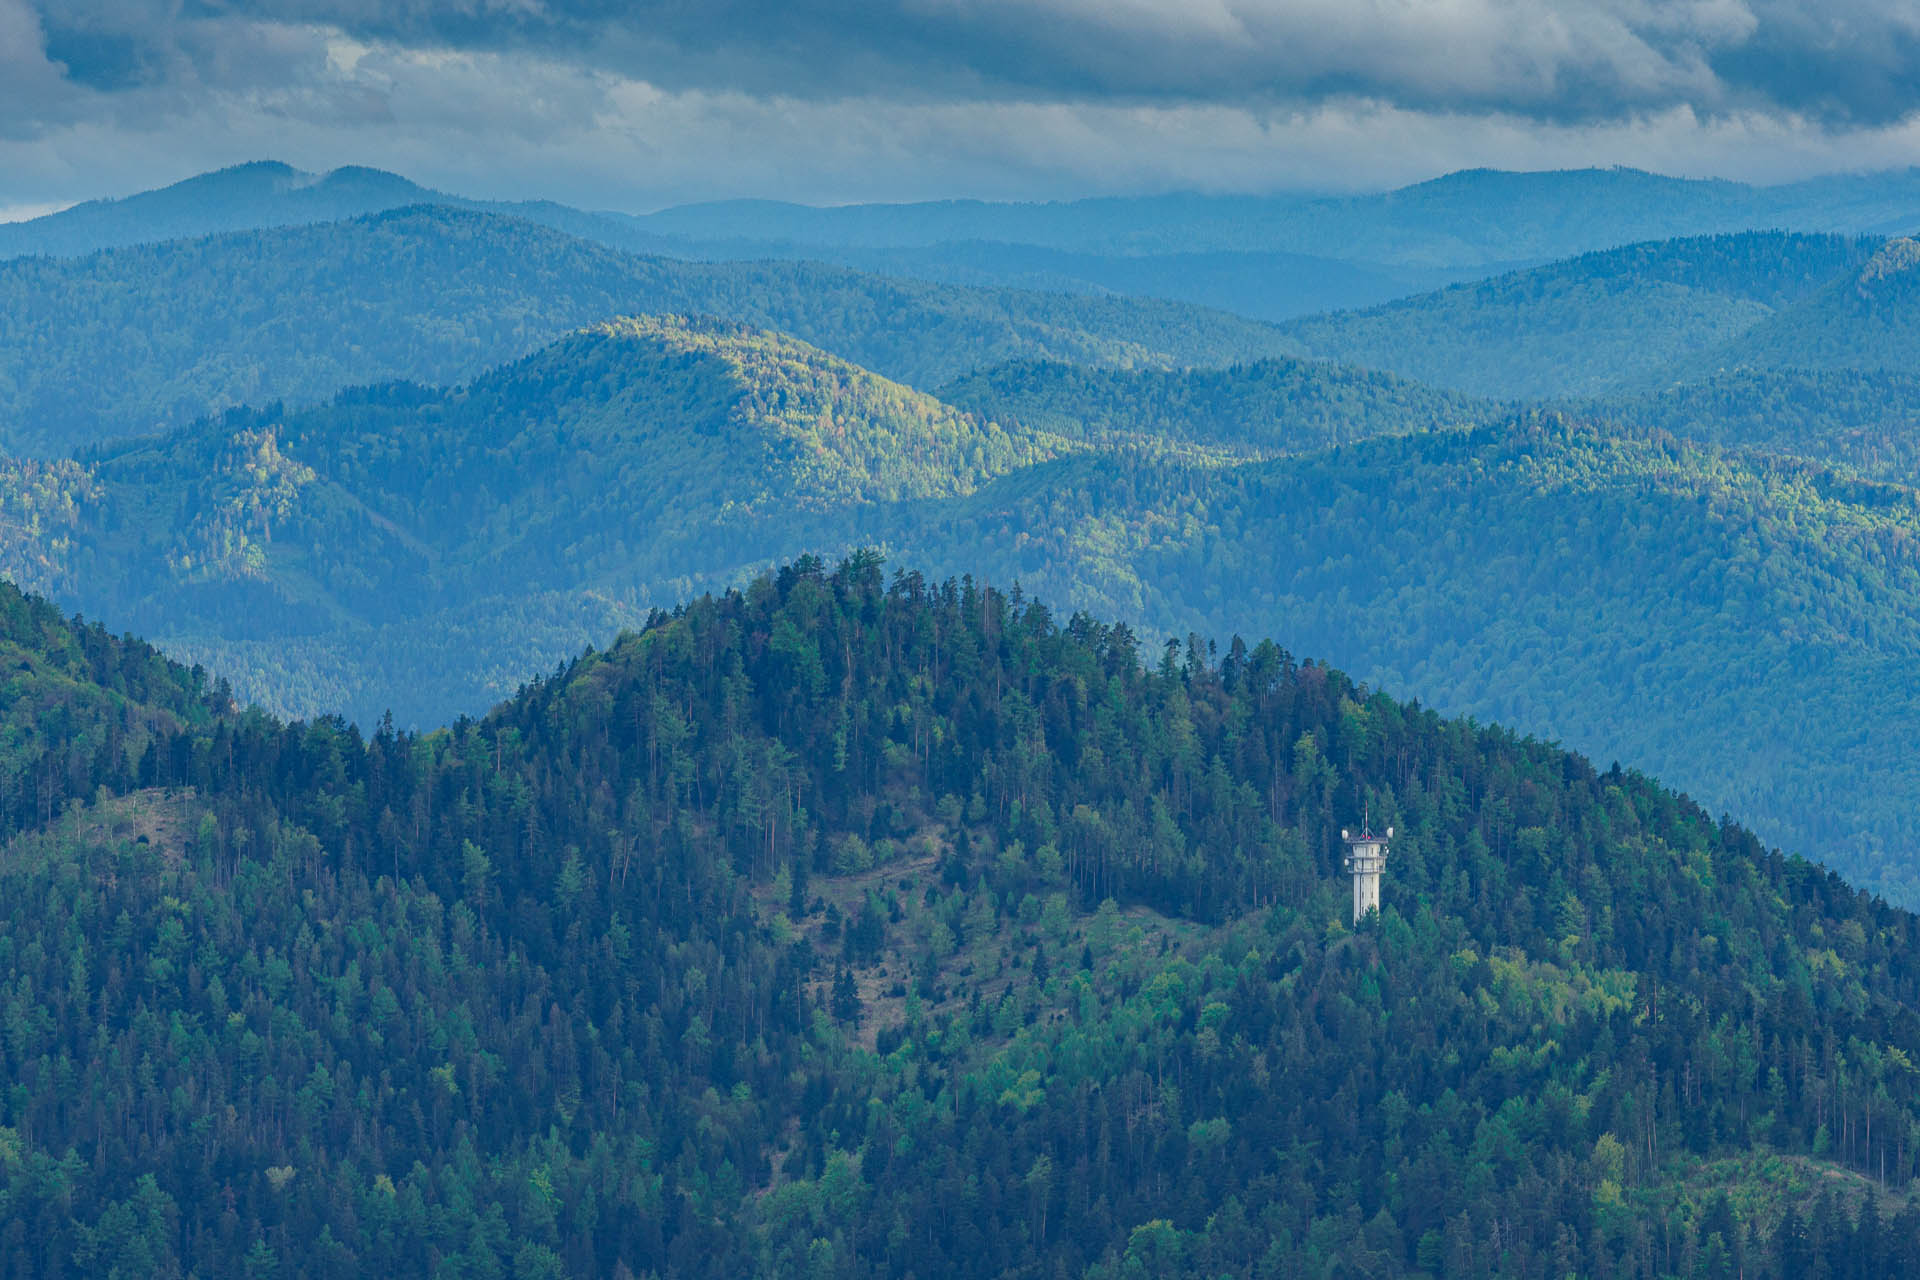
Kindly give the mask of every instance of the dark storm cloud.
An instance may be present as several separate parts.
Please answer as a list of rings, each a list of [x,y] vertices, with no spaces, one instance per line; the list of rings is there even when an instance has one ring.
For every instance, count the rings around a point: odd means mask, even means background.
[[[1911,3],[1862,3],[1858,0],[1830,0],[1829,4],[1772,1],[1755,4],[1756,27],[1752,38],[1715,50],[1710,61],[1718,77],[1758,105],[1778,104],[1818,120],[1878,125],[1903,118],[1920,106],[1920,8]]]
[[[178,81],[215,85],[256,78],[274,61],[264,32],[279,24],[314,24],[397,46],[537,55],[674,88],[818,98],[1300,104],[1341,96],[1419,111],[1500,113],[1558,123],[1609,120],[1683,105],[1706,117],[1731,112],[1785,112],[1836,125],[1875,125],[1906,117],[1920,104],[1920,14],[1911,0],[869,0],[270,0],[35,0],[52,58],[79,84],[110,92]]]

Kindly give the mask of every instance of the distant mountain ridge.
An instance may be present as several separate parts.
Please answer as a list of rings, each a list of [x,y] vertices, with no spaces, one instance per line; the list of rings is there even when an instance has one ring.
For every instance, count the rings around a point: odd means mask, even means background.
[[[898,380],[931,388],[985,365],[1023,357],[1119,364],[1222,364],[1293,352],[1296,346],[1269,326],[1220,312],[1165,301],[964,288],[874,276],[810,262],[706,263],[636,256],[498,213],[411,206],[344,221],[127,247],[73,259],[22,258],[0,264],[0,448],[55,456],[104,438],[166,430],[235,404],[316,403],[349,386],[403,379],[448,385],[528,353],[572,329],[631,313],[704,314],[781,330]]]
[[[691,205],[630,219],[638,229],[688,240],[727,238],[866,248],[902,248],[965,240],[998,240],[1076,251],[1128,254],[1217,251],[1285,252],[1400,266],[1462,268],[1559,258],[1640,241],[1770,228],[1855,234],[1894,234],[1920,226],[1920,168],[1820,178],[1774,187],[1671,177],[1619,168],[1531,172],[1468,169],[1383,193],[1346,196],[1202,196],[1109,197],[1035,204],[959,201],[815,208],[768,201],[733,201]]]
[[[1166,297],[1270,320],[1367,305],[1519,267],[1637,242],[1765,228],[1888,236],[1920,230],[1920,170],[1833,176],[1773,187],[1666,177],[1625,169],[1528,172],[1466,170],[1388,192],[1352,196],[1175,194],[1034,203],[958,201],[813,207],[762,200],[717,201],[637,215],[576,210],[551,201],[485,201],[429,189],[393,174],[354,167],[314,176],[272,161],[197,176],[153,192],[88,204],[0,228],[0,259],[28,254],[77,255],[101,248],[366,215],[419,202],[508,214],[622,250],[699,260],[807,259],[945,283]]]
[[[599,232],[601,238],[620,238],[618,228],[590,214],[545,201],[499,202],[475,200],[423,187],[395,173],[353,165],[321,173],[309,173],[277,161],[256,161],[191,177],[168,186],[115,199],[92,200],[38,218],[0,225],[0,259],[30,255],[70,257],[107,249],[236,231],[278,228],[336,221],[422,204],[504,213],[574,233]]]
[[[1309,317],[1286,323],[1281,330],[1312,355],[1377,369],[1478,395],[1527,399],[1594,395],[1675,380],[1689,369],[1732,359],[1750,333],[1763,333],[1826,296],[1883,252],[1880,240],[1781,232],[1743,232],[1641,243],[1580,256],[1358,311]]]

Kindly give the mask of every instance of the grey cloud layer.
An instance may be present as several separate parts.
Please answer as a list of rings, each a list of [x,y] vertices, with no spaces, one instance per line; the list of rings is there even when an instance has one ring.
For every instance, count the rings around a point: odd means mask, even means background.
[[[1346,97],[1422,111],[1505,114],[1559,123],[1618,119],[1684,105],[1702,116],[1778,111],[1836,126],[1874,126],[1909,116],[1920,104],[1920,8],[1911,0],[703,0],[251,0],[30,0],[0,0],[0,50],[11,44],[9,5],[44,28],[46,57],[64,66],[71,81],[103,94],[175,86],[236,87],[297,75],[312,42],[276,41],[275,30],[312,25],[402,47],[531,54],[672,88],[811,98],[877,97],[916,101],[993,100],[1297,105]]]

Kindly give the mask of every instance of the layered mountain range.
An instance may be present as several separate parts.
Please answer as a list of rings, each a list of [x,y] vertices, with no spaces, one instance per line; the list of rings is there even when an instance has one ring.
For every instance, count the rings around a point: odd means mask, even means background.
[[[1059,206],[701,207],[640,218],[448,198],[379,173],[250,166],[0,234],[0,575],[0,947],[0,1266],[17,1275],[1667,1275],[1878,1276],[1918,1269],[1920,850],[1920,412],[1911,174],[1766,190],[1621,173],[1462,175],[1373,199],[1103,201]],[[1343,829],[1394,829],[1381,913],[1354,921],[1341,864]]]

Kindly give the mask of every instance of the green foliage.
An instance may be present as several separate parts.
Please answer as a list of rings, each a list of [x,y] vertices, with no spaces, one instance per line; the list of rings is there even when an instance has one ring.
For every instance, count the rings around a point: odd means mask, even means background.
[[[1660,391],[1593,402],[1582,407],[1587,414],[1608,419],[1621,432],[1639,434],[1665,433],[1722,447],[1795,456],[1849,470],[1865,478],[1920,487],[1920,377],[1900,371],[1865,372],[1847,369],[1740,369],[1673,385]]]
[[[1232,368],[1170,371],[1085,368],[1053,362],[1015,363],[979,372],[941,389],[942,399],[986,418],[1109,446],[1189,448],[1245,458],[1309,452],[1372,436],[1470,425],[1490,419],[1497,410],[1472,398],[1432,389],[1394,377],[1340,366],[1289,360],[1271,360]]]
[[[1362,1259],[1374,1273],[1669,1275],[1718,1256],[1754,1275],[1793,1275],[1802,1249],[1843,1250],[1871,1275],[1919,1266],[1920,1213],[1899,1201],[1778,1201],[1765,1153],[1908,1187],[1920,1161],[1920,924],[1631,773],[1378,696],[1268,643],[1146,667],[1129,631],[959,583],[934,588],[861,555],[829,573],[809,563],[685,607],[535,685],[488,716],[425,737],[219,715],[173,729],[131,780],[102,775],[98,800],[10,841],[0,862],[0,1068],[0,1257],[13,1274],[532,1275],[1260,1274]],[[1383,916],[1348,929],[1337,832],[1364,809],[1396,828]],[[835,845],[850,836],[933,851],[844,881],[831,874]],[[795,869],[832,901],[787,919],[774,884]],[[896,965],[924,970],[926,991],[862,1003]],[[825,679],[795,681],[783,631],[812,646]],[[1063,899],[1038,865],[1010,850],[1056,848]],[[853,903],[869,943],[828,943]],[[1710,1168],[1730,1195],[1700,1196],[1692,1179]],[[142,651],[109,641],[110,668]]]
[[[1836,278],[1853,274],[1874,255],[1878,243],[1839,237],[1750,232],[1639,244],[1589,254],[1355,312],[1292,320],[1281,329],[1312,354],[1482,395],[1508,397],[1591,395],[1643,384],[1707,351],[1723,364],[1722,346],[1780,313],[1782,321]]]
[[[1784,310],[1743,334],[1689,361],[1680,372],[1691,375],[1740,368],[1887,371],[1906,372],[1920,364],[1920,245],[1911,239],[1899,238],[1885,242],[1871,258],[1832,282],[1800,306]]]
[[[1851,482],[1802,464],[1747,459],[1673,441],[1616,439],[1551,416],[1525,416],[1491,429],[1374,440],[1318,455],[1234,468],[1174,468],[1153,457],[1074,457],[1015,474],[939,511],[919,510],[887,531],[891,547],[942,572],[971,572],[1128,620],[1157,636],[1283,633],[1298,650],[1326,655],[1386,688],[1416,690],[1435,705],[1549,735],[1603,758],[1639,762],[1708,803],[1902,901],[1920,900],[1920,883],[1907,852],[1920,840],[1920,760],[1903,745],[1920,731],[1920,693],[1911,674],[1920,639],[1920,518],[1911,491]]]
[[[202,668],[182,669],[145,644],[111,637],[101,626],[68,622],[46,602],[0,580],[0,836],[52,820],[71,800],[91,798],[96,785],[127,786],[151,752],[165,749],[167,737],[187,725],[202,724],[233,705],[224,681],[211,688]]]
[[[419,206],[339,223],[221,235],[103,252],[75,260],[24,258],[0,263],[0,443],[11,451],[53,456],[104,438],[176,427],[239,403],[317,402],[346,387],[401,378],[437,384],[464,381],[581,326],[635,312],[706,314],[783,330],[894,378],[928,387],[1009,358],[1049,358],[1133,364],[1225,363],[1292,349],[1271,327],[1191,306],[1147,300],[972,289],[887,279],[807,262],[703,263],[633,256],[521,221],[483,213]]]

